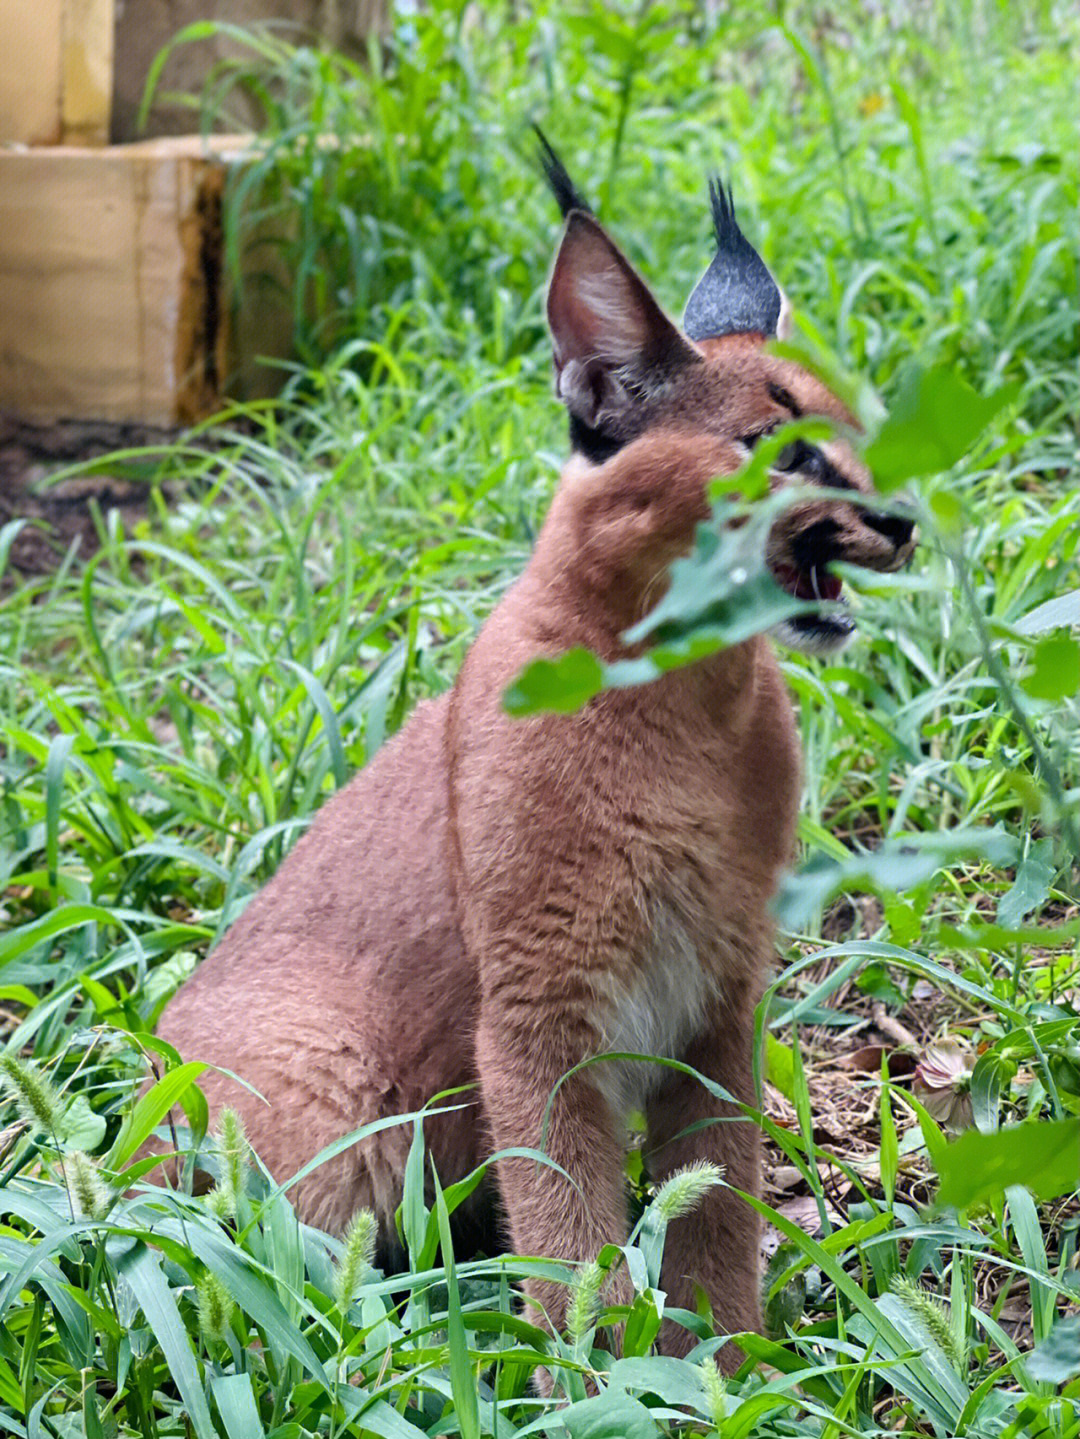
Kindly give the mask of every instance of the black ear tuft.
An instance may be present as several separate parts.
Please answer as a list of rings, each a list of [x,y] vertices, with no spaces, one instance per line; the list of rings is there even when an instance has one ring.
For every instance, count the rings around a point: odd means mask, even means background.
[[[709,182],[709,197],[717,248],[715,257],[687,302],[683,323],[685,333],[696,341],[738,332],[757,332],[770,337],[776,334],[782,308],[782,297],[778,286],[758,253],[744,236],[737,222],[731,186],[725,188],[718,176],[712,176]]]
[[[709,179],[709,197],[716,241],[718,250],[726,250],[748,245],[737,223],[732,188],[729,182],[726,190],[719,175],[711,175]]]
[[[592,208],[577,189],[565,167],[538,125],[532,124],[540,145],[539,159],[547,181],[554,195],[564,219],[574,210],[593,215]]]

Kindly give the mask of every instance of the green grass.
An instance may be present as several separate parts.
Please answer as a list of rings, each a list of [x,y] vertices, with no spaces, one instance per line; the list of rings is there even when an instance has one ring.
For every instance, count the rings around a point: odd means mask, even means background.
[[[895,399],[909,365],[944,366],[982,393],[1015,382],[1018,397],[959,464],[917,486],[925,546],[907,576],[860,582],[860,643],[832,664],[785,658],[807,752],[802,835],[813,868],[784,895],[783,968],[761,1030],[763,1064],[790,1104],[788,1126],[763,1118],[772,1152],[797,1170],[822,1219],[817,1238],[770,1212],[785,1244],[770,1270],[772,1337],[749,1340],[747,1365],[724,1389],[710,1367],[648,1354],[665,1197],[647,1195],[632,1260],[640,1291],[617,1364],[598,1342],[589,1271],[580,1276],[575,1329],[554,1344],[563,1425],[572,1435],[973,1435],[1078,1435],[1077,1201],[1067,1169],[1080,1107],[1080,963],[1075,828],[1080,789],[1080,725],[1067,631],[1026,639],[1013,628],[1038,606],[1080,587],[1080,486],[1077,482],[1075,19],[1067,5],[951,2],[867,15],[855,5],[754,7],[538,5],[511,24],[493,4],[399,16],[367,69],[263,37],[216,78],[207,113],[225,120],[235,85],[266,99],[265,156],[231,196],[235,253],[259,236],[268,282],[290,276],[299,361],[279,405],[243,407],[180,444],[108,462],[147,480],[149,516],[129,533],[102,518],[100,551],[13,586],[0,604],[0,1034],[48,1088],[13,1098],[27,1071],[7,1079],[0,1137],[0,1429],[17,1435],[516,1434],[543,1414],[527,1378],[547,1340],[514,1305],[525,1260],[453,1261],[438,1243],[459,1191],[424,1205],[419,1131],[403,1212],[410,1272],[380,1278],[362,1252],[297,1225],[286,1191],[224,1177],[215,1201],[139,1191],[131,1157],[188,1077],[146,1034],[163,1003],[250,892],[266,880],[316,808],[403,721],[415,699],[448,686],[475,630],[524,561],[564,453],[563,419],[552,397],[542,298],[557,228],[530,155],[529,116],[541,121],[614,232],[674,312],[708,257],[705,174],[732,173],[742,218],[799,308],[847,368]],[[934,1021],[974,1062],[951,1089],[994,1154],[952,1149],[917,1090],[867,1074],[859,1083],[878,1114],[873,1162],[814,1136],[822,1056],[874,1000],[906,1019],[920,978],[946,995]],[[872,893],[873,923],[822,943],[817,900],[837,891]],[[151,1061],[165,1077],[138,1108],[133,1096]],[[964,1208],[930,1206],[939,1181]],[[848,1197],[829,1209],[839,1172]]]

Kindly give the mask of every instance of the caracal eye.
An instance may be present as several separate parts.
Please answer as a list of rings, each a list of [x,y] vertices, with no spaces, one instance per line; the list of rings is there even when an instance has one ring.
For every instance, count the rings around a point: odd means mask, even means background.
[[[785,472],[791,472],[801,468],[803,445],[801,441],[795,441],[783,447],[776,458],[775,469]]]
[[[821,479],[826,472],[824,455],[818,448],[801,439],[797,439],[780,451],[775,464],[777,470],[788,473],[797,472],[811,480]]]

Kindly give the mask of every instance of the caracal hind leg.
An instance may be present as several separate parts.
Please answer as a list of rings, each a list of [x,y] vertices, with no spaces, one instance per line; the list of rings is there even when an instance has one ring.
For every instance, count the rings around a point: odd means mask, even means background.
[[[397,1006],[369,1005],[366,993],[331,956],[284,943],[289,958],[254,976],[235,971],[219,974],[212,955],[167,1006],[157,1032],[189,1059],[202,1059],[239,1075],[263,1097],[225,1075],[209,1070],[198,1080],[209,1101],[212,1124],[223,1105],[234,1107],[243,1119],[251,1144],[277,1183],[284,1182],[325,1147],[370,1121],[418,1110],[439,1090],[474,1082],[469,1046],[448,1040],[444,1024],[436,1046],[425,1017],[411,1018]],[[384,1240],[391,1238],[413,1126],[391,1125],[320,1165],[289,1194],[303,1222],[339,1234],[360,1206],[375,1210]],[[465,1107],[427,1120],[424,1134],[444,1184],[458,1180],[479,1162],[485,1136],[475,1089],[447,1102]]]

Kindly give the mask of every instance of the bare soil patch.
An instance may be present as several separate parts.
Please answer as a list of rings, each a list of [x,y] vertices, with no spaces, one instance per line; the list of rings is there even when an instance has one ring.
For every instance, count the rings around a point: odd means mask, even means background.
[[[126,528],[146,513],[149,485],[121,474],[122,465],[50,481],[76,465],[86,465],[113,452],[166,443],[175,438],[175,432],[152,427],[99,422],[71,421],[36,427],[0,415],[0,527],[20,518],[26,522],[15,538],[9,554],[9,572],[3,581],[9,588],[19,577],[53,572],[74,543],[83,558],[93,553],[99,545],[98,518],[118,508]]]

